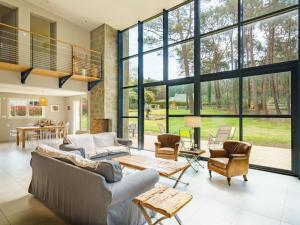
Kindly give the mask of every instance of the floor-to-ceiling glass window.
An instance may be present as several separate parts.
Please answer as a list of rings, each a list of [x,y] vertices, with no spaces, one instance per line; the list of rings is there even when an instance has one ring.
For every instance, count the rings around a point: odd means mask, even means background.
[[[243,140],[253,143],[252,157],[249,161],[253,164],[268,167],[277,168],[287,170],[292,170],[292,109],[297,106],[297,102],[291,102],[291,96],[295,94],[297,90],[292,93],[291,86],[292,80],[296,81],[297,74],[288,70],[284,72],[274,70],[266,73],[261,71],[259,74],[252,73],[251,76],[243,76],[242,81],[243,90],[242,93],[243,135]],[[293,9],[293,5],[297,4],[298,0],[284,1],[268,1],[266,5],[263,1],[251,1],[245,0],[243,10],[243,31],[242,35],[243,47],[243,51],[240,57],[243,58],[243,68],[249,68],[264,65],[268,65],[285,62],[298,59],[298,22],[299,20],[297,7]],[[285,68],[284,63],[282,68]]]
[[[122,88],[121,92],[122,98],[121,115],[122,121],[118,121],[122,124],[122,133],[124,138],[130,138],[133,142],[133,147],[138,147],[138,84],[138,56],[137,58],[138,50],[138,29],[136,25],[134,27],[123,32],[122,37],[122,63],[121,67],[122,73]]]
[[[229,130],[228,139],[252,142],[253,150],[250,159],[251,164],[263,168],[295,172],[297,165],[297,148],[295,140],[298,130],[295,117],[299,106],[296,95],[299,90],[298,84],[299,14],[298,0],[283,1],[275,0],[194,0],[165,11],[157,16],[140,23],[141,29],[136,25],[121,32],[122,38],[120,48],[123,53],[119,60],[122,69],[120,76],[122,83],[120,90],[120,100],[123,106],[122,113],[119,117],[121,121],[123,137],[132,137],[132,130],[135,125],[135,132],[140,132],[141,139],[135,138],[135,145],[145,149],[153,150],[155,141],[158,134],[166,132],[178,134],[182,131],[183,138],[190,138],[189,128],[184,126],[184,116],[193,115],[201,115],[200,147],[205,150],[217,146],[214,141],[220,132],[225,129]],[[138,36],[143,43],[138,46]],[[138,93],[143,93],[143,100],[142,100]],[[138,124],[142,125],[142,129],[138,129]],[[209,151],[204,155],[209,157]]]

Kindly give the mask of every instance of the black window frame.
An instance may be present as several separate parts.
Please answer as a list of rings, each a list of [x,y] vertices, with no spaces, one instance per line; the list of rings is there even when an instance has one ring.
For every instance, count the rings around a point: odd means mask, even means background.
[[[300,98],[300,65],[299,61],[300,57],[300,52],[298,48],[298,58],[299,59],[280,63],[243,68],[243,26],[255,22],[296,10],[298,11],[298,19],[300,15],[299,2],[295,5],[256,17],[251,19],[243,20],[243,11],[242,0],[238,0],[238,19],[237,23],[200,35],[200,0],[194,0],[194,33],[193,37],[168,45],[168,12],[193,1],[190,0],[168,10],[163,10],[163,12],[146,20],[148,21],[159,16],[163,15],[163,46],[143,52],[143,22],[138,21],[139,33],[139,50],[137,55],[124,58],[122,58],[122,32],[136,26],[136,24],[124,30],[118,32],[119,43],[118,64],[118,83],[119,81],[118,90],[119,95],[118,102],[118,136],[122,138],[122,88],[122,61],[128,58],[137,56],[139,58],[138,89],[139,95],[138,118],[139,122],[138,149],[143,149],[144,137],[144,129],[143,125],[144,115],[144,88],[161,85],[166,85],[166,131],[169,132],[169,118],[174,117],[183,117],[186,115],[169,115],[169,95],[168,91],[170,86],[194,83],[194,115],[204,117],[217,117],[239,118],[239,137],[242,142],[243,138],[243,118],[290,118],[292,125],[291,131],[292,135],[292,141],[291,145],[292,155],[292,171],[256,165],[251,165],[252,168],[291,175],[296,175],[300,176],[300,138],[296,138],[300,136],[300,103],[298,102]],[[245,77],[262,75],[272,73],[287,72],[291,72],[292,85],[291,88],[291,115],[251,115],[243,114],[243,93],[243,78]],[[234,70],[221,72],[210,74],[201,74],[200,59],[201,38],[229,30],[235,28],[238,30],[238,67]],[[211,115],[205,114],[200,114],[201,89],[200,88],[202,82],[226,79],[239,78],[239,110],[238,114],[230,115],[215,114]],[[191,40],[194,41],[194,76],[190,77],[168,80],[168,47],[186,42]],[[143,55],[152,52],[158,51],[163,49],[163,76],[165,78],[161,81],[143,84]],[[195,128],[195,143],[199,145],[200,141],[200,133],[201,129]],[[300,46],[300,22],[298,22],[298,47]]]

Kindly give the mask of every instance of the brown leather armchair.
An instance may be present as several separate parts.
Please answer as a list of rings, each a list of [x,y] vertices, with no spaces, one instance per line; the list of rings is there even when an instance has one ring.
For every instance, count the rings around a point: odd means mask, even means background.
[[[161,158],[174,160],[176,161],[178,160],[179,146],[180,140],[180,136],[172,134],[161,134],[163,135],[158,135],[157,140],[158,138],[158,142],[155,142],[155,157]]]
[[[244,142],[234,141],[225,141],[223,144],[223,149],[214,150],[210,150],[211,155],[208,161],[208,168],[210,176],[212,178],[211,171],[213,171],[227,177],[228,185],[230,185],[231,177],[243,175],[244,180],[248,182],[247,177],[249,166],[249,158],[252,145],[248,143]]]

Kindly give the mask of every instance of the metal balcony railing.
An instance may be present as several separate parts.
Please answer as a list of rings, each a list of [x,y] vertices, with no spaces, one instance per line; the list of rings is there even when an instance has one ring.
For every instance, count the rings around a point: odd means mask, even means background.
[[[31,69],[32,73],[49,76],[60,77],[68,76],[72,79],[80,80],[89,82],[101,79],[101,70],[102,56],[100,52],[88,49],[72,44],[35,33],[19,28],[0,23],[0,69],[14,70],[22,72]]]

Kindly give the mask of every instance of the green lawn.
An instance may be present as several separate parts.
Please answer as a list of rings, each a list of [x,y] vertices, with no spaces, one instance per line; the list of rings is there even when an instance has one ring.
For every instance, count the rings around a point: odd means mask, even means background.
[[[87,115],[85,115],[81,117],[81,128],[82,130],[86,130],[87,128],[88,123],[87,120],[87,118],[88,120]]]
[[[291,119],[275,119],[247,118],[243,118],[243,130],[244,140],[250,142],[255,145],[269,146],[276,147],[291,148]],[[223,125],[227,125],[232,126],[236,128],[234,139],[239,139],[239,118],[201,118],[201,139],[207,140],[210,134],[215,134],[218,128]],[[160,123],[165,124],[165,119],[161,119],[161,115],[165,115],[165,110],[152,110],[150,114],[150,119],[145,119],[145,134],[155,135],[159,134],[159,128],[157,124]],[[170,127],[169,129],[170,133],[174,133],[178,134],[180,129],[188,129],[184,127],[184,121],[183,117],[170,117],[169,120]],[[173,114],[186,114],[187,110],[177,110]],[[170,110],[171,115],[173,110]],[[155,119],[156,116],[159,119]]]

